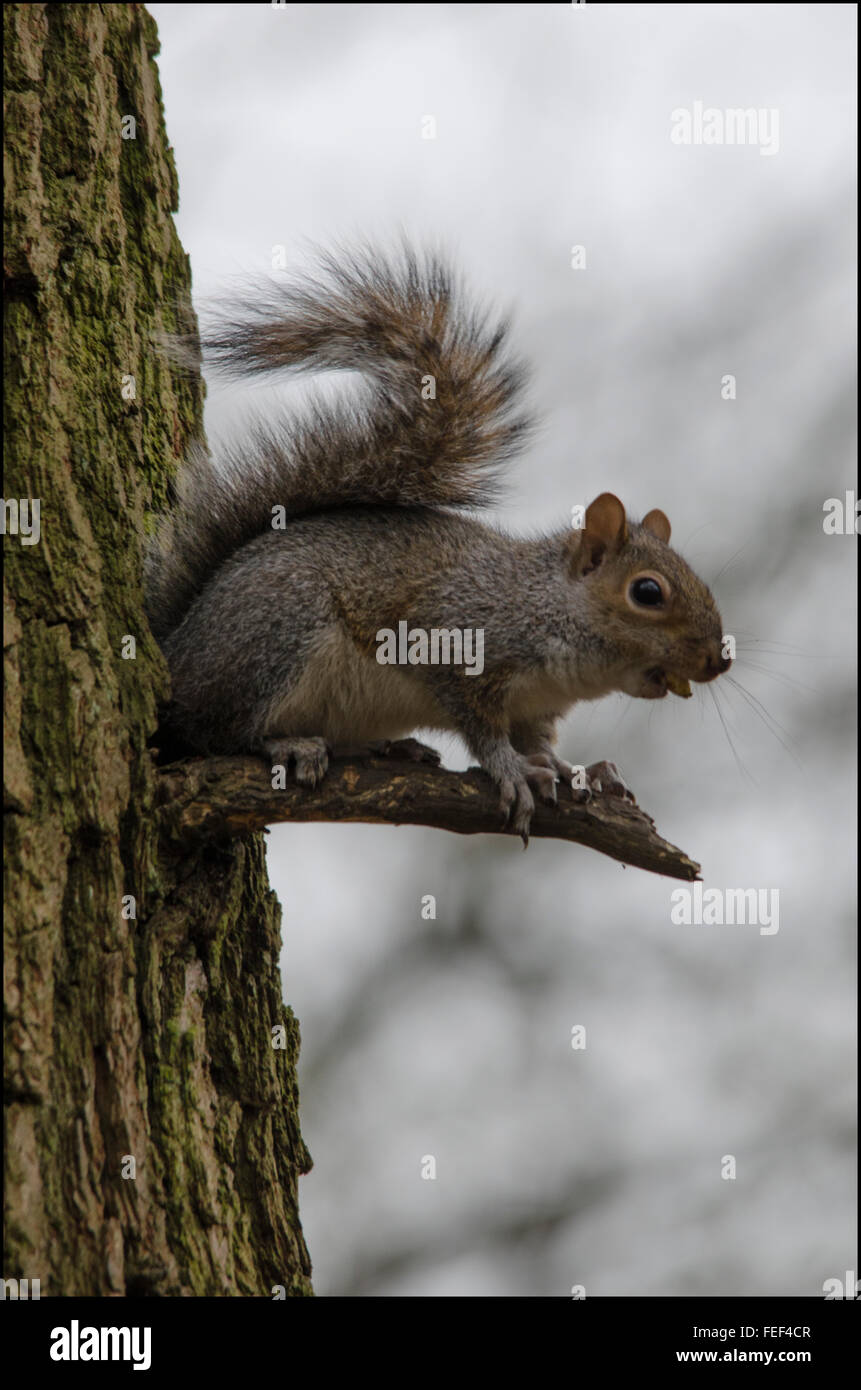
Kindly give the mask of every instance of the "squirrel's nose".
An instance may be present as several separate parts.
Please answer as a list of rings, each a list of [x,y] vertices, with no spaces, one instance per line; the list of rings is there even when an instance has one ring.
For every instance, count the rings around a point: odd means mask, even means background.
[[[704,674],[701,678],[704,681],[709,681],[714,679],[728,670],[733,662],[719,651],[717,653],[711,654],[706,658]]]

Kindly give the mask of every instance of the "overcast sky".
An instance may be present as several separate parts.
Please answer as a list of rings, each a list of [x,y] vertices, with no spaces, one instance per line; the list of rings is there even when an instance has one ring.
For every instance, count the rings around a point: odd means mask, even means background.
[[[735,669],[749,696],[731,686],[653,705],[618,696],[570,715],[561,748],[575,762],[616,759],[663,833],[703,862],[706,886],[780,889],[780,932],[672,925],[669,882],[562,843],[463,838],[402,827],[276,826],[270,837],[270,872],[284,909],[285,995],[302,1021],[302,1124],[317,1166],[299,1190],[318,1293],[565,1293],[580,1282],[593,1294],[820,1293],[823,1280],[854,1266],[854,999],[855,539],[823,535],[822,502],[854,486],[855,6],[844,5],[155,5],[166,115],[180,177],[179,233],[192,261],[196,297],[217,295],[238,273],[270,268],[273,245],[300,259],[305,243],[410,237],[445,247],[479,293],[512,313],[514,343],[530,360],[543,429],[527,458],[514,465],[501,519],[522,532],[560,525],[574,503],[612,489],[636,516],[660,505],[684,554],[715,586],[727,629],[749,646]],[[671,138],[675,111],[762,111],[761,144],[677,144]],[[213,390],[206,413],[211,440],[292,394],[260,386]],[[438,921],[420,921],[421,894],[437,895]],[[570,1028],[587,1024],[588,1049],[571,1050]],[[464,749],[441,740],[447,763],[465,766]],[[437,1181],[420,1179],[423,1155],[438,1157]],[[721,1179],[721,1159],[736,1156],[738,1178]],[[724,374],[737,377],[737,399],[721,398]],[[571,269],[571,247],[585,247],[586,268]]]

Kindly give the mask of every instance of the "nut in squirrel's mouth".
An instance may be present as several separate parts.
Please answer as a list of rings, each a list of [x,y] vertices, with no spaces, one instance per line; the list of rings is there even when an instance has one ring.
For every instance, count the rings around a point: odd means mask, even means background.
[[[643,698],[662,698],[669,692],[683,698],[689,698],[692,694],[690,681],[675,674],[666,672],[663,668],[657,667],[648,669],[644,674],[645,687],[642,692]]]

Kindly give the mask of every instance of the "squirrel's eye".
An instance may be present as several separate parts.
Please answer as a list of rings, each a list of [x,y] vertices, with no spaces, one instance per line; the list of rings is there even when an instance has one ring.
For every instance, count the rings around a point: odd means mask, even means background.
[[[655,607],[664,603],[664,596],[660,585],[654,578],[644,577],[633,580],[629,590],[630,596],[637,605],[645,607]]]

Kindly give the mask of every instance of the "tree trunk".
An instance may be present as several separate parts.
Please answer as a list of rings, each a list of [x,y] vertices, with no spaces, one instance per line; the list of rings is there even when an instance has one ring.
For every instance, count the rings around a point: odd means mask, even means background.
[[[178,185],[163,125],[155,24],[141,5],[6,5],[6,108],[7,469],[5,502],[6,828],[6,1239],[3,1275],[40,1280],[41,1295],[168,1295],[310,1293],[310,1265],[297,1213],[297,1177],[310,1166],[297,1118],[298,1025],[281,999],[279,910],[266,878],[262,835],[179,851],[159,842],[154,807],[156,772],[149,747],[167,686],[166,667],[142,616],[141,561],[148,507],[165,505],[174,466],[201,423],[201,383],[172,371],[153,349],[153,334],[191,325],[189,266],[173,227]]]

